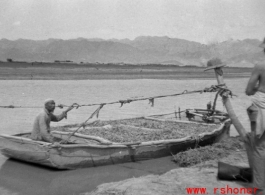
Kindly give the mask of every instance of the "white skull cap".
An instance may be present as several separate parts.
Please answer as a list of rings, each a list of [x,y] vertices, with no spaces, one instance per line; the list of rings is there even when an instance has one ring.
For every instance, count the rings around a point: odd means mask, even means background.
[[[45,105],[50,102],[55,102],[54,99],[50,98],[49,98],[44,101],[44,105]]]

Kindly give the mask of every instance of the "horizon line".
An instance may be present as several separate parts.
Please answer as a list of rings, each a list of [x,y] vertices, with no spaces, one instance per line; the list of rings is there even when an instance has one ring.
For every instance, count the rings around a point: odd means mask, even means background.
[[[164,35],[166,36],[157,36],[141,35],[143,36],[138,36],[133,39],[127,38],[120,38],[122,39],[116,38],[112,38],[106,39],[97,37],[89,38],[81,37],[65,39],[63,38],[52,38],[52,37],[44,39],[37,39],[19,38],[15,39],[1,38],[0,41],[4,40],[13,41],[24,40],[39,41],[56,40],[62,40],[64,41],[81,39],[90,40],[94,40],[92,39],[105,41],[120,40],[118,41],[125,40],[133,41],[136,40],[138,38],[144,37],[157,38],[165,38],[174,39],[185,40],[187,41],[199,43],[204,45],[208,45],[212,44],[221,43],[229,41],[239,41],[250,40],[254,40],[263,41],[256,38],[252,38],[236,39],[230,38],[226,40],[222,41],[211,41],[208,43],[204,43],[196,41],[185,39],[183,39],[175,37],[171,37]]]

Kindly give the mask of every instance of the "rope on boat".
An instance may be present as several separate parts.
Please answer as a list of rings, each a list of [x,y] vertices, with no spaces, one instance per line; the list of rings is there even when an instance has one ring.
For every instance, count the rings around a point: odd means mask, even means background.
[[[0,106],[0,108],[13,108],[11,109],[18,108],[43,108],[43,106],[39,107],[41,106],[19,106],[9,105],[7,106]]]
[[[233,93],[230,89],[226,88],[221,88],[220,92],[220,96],[223,97],[224,97],[228,98],[230,95],[231,99],[232,97],[237,95],[233,94]]]
[[[66,142],[68,142],[71,137],[82,127],[85,128],[86,123],[96,115],[98,119],[100,110],[102,109],[104,105],[111,104],[117,104],[117,103],[121,104],[121,108],[125,103],[130,103],[134,101],[149,100],[149,104],[151,104],[151,106],[154,106],[154,99],[156,98],[160,98],[176,96],[186,94],[198,93],[211,92],[216,92],[217,90],[217,94],[215,98],[215,102],[214,109],[215,109],[216,102],[218,94],[222,96],[231,96],[233,95],[231,91],[224,85],[226,84],[222,84],[220,85],[212,85],[211,87],[200,90],[188,91],[186,90],[181,93],[174,94],[168,95],[155,96],[151,97],[134,99],[121,100],[113,102],[96,104],[88,104],[80,105],[76,103],[75,102],[74,106],[77,110],[79,107],[88,106],[92,106],[99,105],[99,106],[90,116],[87,120],[83,123],[74,131],[70,134],[66,140],[62,140],[61,143]],[[8,105],[10,106],[0,106],[0,108],[43,108],[41,107],[27,107]],[[62,108],[65,107],[70,107],[66,105],[61,104],[56,107]],[[180,111],[180,108],[178,114],[186,111]],[[175,116],[178,112],[174,112]]]
[[[101,104],[90,116],[87,120],[83,123],[74,131],[70,134],[69,135],[67,139],[66,140],[62,140],[60,143],[68,142],[71,137],[82,127],[85,128],[86,123],[96,115],[98,119],[99,113],[99,112],[103,107],[105,104]]]
[[[211,113],[208,113],[211,115],[215,112],[217,100],[218,96],[220,93],[220,91],[218,91],[215,96],[213,107]]]
[[[220,85],[212,85],[211,87],[207,87],[201,90],[197,90],[191,91],[185,90],[181,93],[166,95],[156,96],[143,98],[129,99],[116,101],[112,102],[104,103],[86,104],[77,104],[76,102],[74,107],[76,108],[76,109],[80,107],[91,106],[109,105],[114,104],[121,104],[121,107],[125,104],[137,101],[149,100],[149,104],[151,104],[151,106],[154,106],[154,99],[176,96],[189,94],[198,93],[215,92],[222,90],[222,95],[229,95],[234,96],[232,92],[224,85],[226,84],[222,84]],[[0,108],[13,108],[11,109],[18,108],[43,108],[43,105],[42,107],[38,106],[19,106],[9,105],[7,106],[0,106]],[[61,104],[55,107],[63,108],[66,107],[70,107],[69,105],[65,105]]]
[[[132,102],[133,101],[146,100],[148,99],[151,104],[151,106],[154,106],[154,98],[160,98],[164,97],[173,96],[184,94],[200,92],[200,93],[205,92],[214,92],[218,89],[224,85],[216,86],[217,85],[213,85],[209,88],[205,88],[202,92],[202,90],[198,90],[190,92],[189,92],[186,90],[181,93],[182,94],[177,94],[160,96],[145,98],[136,99],[132,100],[130,99],[124,100],[120,100],[119,103],[121,103],[121,108],[123,105],[123,104]],[[71,137],[82,127],[85,128],[86,123],[96,115],[98,119],[99,113],[99,112],[103,107],[104,105],[109,104],[114,104],[113,103],[104,103],[100,104],[98,108],[94,111],[88,119],[83,123],[74,131],[70,134],[66,140],[62,140],[61,142],[68,142]],[[76,108],[78,108],[82,106],[89,106],[87,105],[78,105],[78,103]],[[182,111],[179,110],[179,114],[183,112],[185,112],[188,110]],[[215,102],[218,96],[216,95]],[[177,112],[174,112],[175,116]],[[218,94],[221,91],[218,91]],[[62,105],[59,106],[63,107]],[[113,102],[116,103],[118,102]]]

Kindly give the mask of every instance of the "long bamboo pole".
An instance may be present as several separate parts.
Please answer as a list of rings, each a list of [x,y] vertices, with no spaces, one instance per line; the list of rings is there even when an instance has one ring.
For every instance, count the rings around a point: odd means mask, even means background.
[[[235,127],[237,131],[241,137],[243,139],[244,139],[246,135],[246,131],[245,129],[239,120],[234,111],[230,100],[229,97],[223,96],[222,95],[222,100],[230,118],[231,118],[232,123]],[[226,65],[218,65],[210,68],[205,69],[207,70],[214,69],[216,78],[219,85],[222,84],[226,84],[224,83],[222,67]],[[208,64],[210,62],[209,60]]]

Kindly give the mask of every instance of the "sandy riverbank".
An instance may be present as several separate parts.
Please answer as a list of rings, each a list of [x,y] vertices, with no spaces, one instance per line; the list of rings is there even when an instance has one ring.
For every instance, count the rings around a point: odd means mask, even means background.
[[[123,181],[104,184],[98,186],[97,190],[86,194],[87,195],[145,195],[179,195],[188,194],[186,190],[187,187],[194,188],[198,187],[207,189],[207,194],[225,194],[221,192],[221,188],[227,188],[227,186],[233,189],[251,188],[251,184],[243,182],[236,181],[222,181],[217,179],[218,167],[218,161],[224,162],[233,165],[245,167],[248,167],[248,164],[246,152],[244,149],[238,150],[231,151],[229,156],[222,158],[218,160],[212,160],[208,161],[186,168],[180,168],[174,169],[162,175],[150,175],[138,178],[127,179]],[[220,190],[215,190],[216,187]],[[230,193],[224,193],[227,194],[232,194]]]

